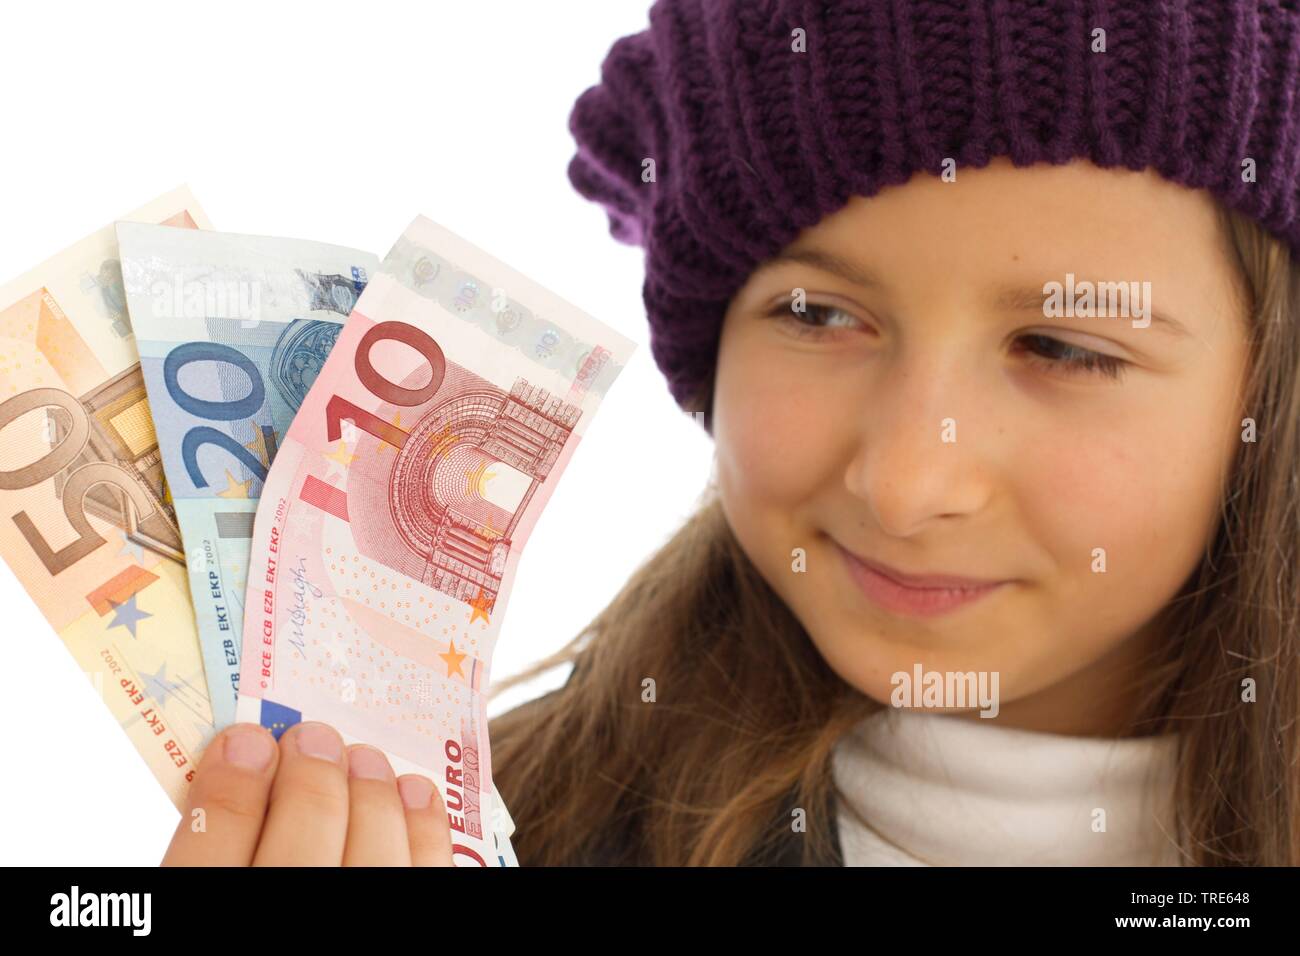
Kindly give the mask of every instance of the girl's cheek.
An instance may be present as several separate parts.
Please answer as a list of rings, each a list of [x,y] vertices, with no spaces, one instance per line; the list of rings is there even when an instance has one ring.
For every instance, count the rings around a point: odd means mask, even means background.
[[[836,427],[832,396],[823,394],[824,388],[783,363],[769,351],[739,345],[722,354],[714,400],[714,435],[720,487],[759,506],[782,507],[789,511],[812,499],[825,483],[834,458]]]
[[[1066,592],[1113,613],[1146,619],[1173,595],[1195,566],[1210,532],[1218,490],[1214,476],[1222,451],[1204,432],[1193,432],[1147,419],[1145,426],[1126,429],[1102,428],[1021,459],[1030,465],[1020,486],[1029,530],[1051,554]]]

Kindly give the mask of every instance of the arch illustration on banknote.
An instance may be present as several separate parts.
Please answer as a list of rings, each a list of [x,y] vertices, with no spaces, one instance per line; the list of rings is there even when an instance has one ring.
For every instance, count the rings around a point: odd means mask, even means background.
[[[306,319],[293,319],[281,332],[273,348],[269,368],[270,381],[292,411],[298,410],[338,339],[342,325],[335,322]]]
[[[422,583],[488,611],[497,598],[515,530],[538,487],[546,480],[582,414],[580,407],[562,400],[518,377],[509,392],[486,384],[465,389],[422,415],[399,450],[389,478],[389,502],[393,522],[405,544],[424,564]]]

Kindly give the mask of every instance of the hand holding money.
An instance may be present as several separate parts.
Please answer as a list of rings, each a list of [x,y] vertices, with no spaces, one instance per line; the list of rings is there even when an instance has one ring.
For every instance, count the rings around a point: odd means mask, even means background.
[[[337,731],[324,723],[306,722],[293,726],[276,740],[269,731],[256,724],[233,724],[215,737],[202,756],[186,809],[161,865],[178,866],[452,866],[451,836],[445,807],[437,789],[427,777],[411,774],[397,777],[382,751],[358,743],[347,748]]]
[[[0,421],[0,552],[49,619],[184,816],[165,862],[517,865],[509,837],[515,826],[493,785],[486,704],[492,655],[523,546],[604,397],[635,349],[632,342],[437,224],[418,216],[381,263],[354,249],[212,231],[188,192],[178,189],[0,290],[0,315],[13,356]]]
[[[328,722],[349,741],[366,741],[382,748],[395,767],[430,776],[442,791],[460,865],[510,865],[510,823],[493,785],[485,703],[492,654],[522,548],[605,395],[633,352],[632,342],[435,223],[419,216],[394,245],[359,299],[281,441],[263,487],[252,535],[237,718],[278,730],[311,720]]]

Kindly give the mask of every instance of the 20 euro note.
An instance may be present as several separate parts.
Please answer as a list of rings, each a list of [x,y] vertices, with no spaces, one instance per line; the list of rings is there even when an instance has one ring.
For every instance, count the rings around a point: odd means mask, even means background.
[[[187,555],[188,572],[216,730],[235,722],[245,590],[254,514],[267,472],[290,422],[337,339],[342,325],[380,261],[372,254],[319,242],[181,229],[160,225],[121,222],[117,229],[125,291],[165,473]]]
[[[197,756],[214,730],[187,582],[181,537],[168,495],[135,344],[123,298],[114,228],[111,224],[0,289],[0,493],[0,553],[102,695],[104,701],[173,802],[182,808]],[[198,229],[211,226],[190,192],[182,187],[133,212],[128,218]]]
[[[485,696],[492,654],[522,548],[606,393],[634,351],[635,344],[437,224],[419,216],[399,239],[365,290],[286,435],[267,478],[255,523],[246,610],[238,719],[259,722],[278,732],[303,719],[324,720],[351,738],[383,748],[398,771],[423,773],[438,783],[449,814],[457,863],[487,865],[510,862],[498,851]]]

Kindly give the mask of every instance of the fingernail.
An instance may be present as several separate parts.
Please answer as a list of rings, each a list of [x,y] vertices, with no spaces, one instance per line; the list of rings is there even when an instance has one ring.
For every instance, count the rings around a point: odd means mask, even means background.
[[[266,769],[274,755],[275,743],[268,735],[252,727],[231,730],[225,737],[223,748],[223,757],[228,763],[243,768],[258,771]]]
[[[349,776],[354,778],[378,780],[392,780],[391,768],[385,756],[378,750],[368,746],[356,746],[349,750]]]
[[[426,809],[430,806],[433,790],[433,784],[429,779],[418,776],[404,776],[398,780],[398,787],[403,804],[407,809],[418,810]]]
[[[300,725],[295,739],[299,752],[304,755],[337,763],[342,758],[343,744],[338,734],[325,724],[314,722],[308,722]]]

